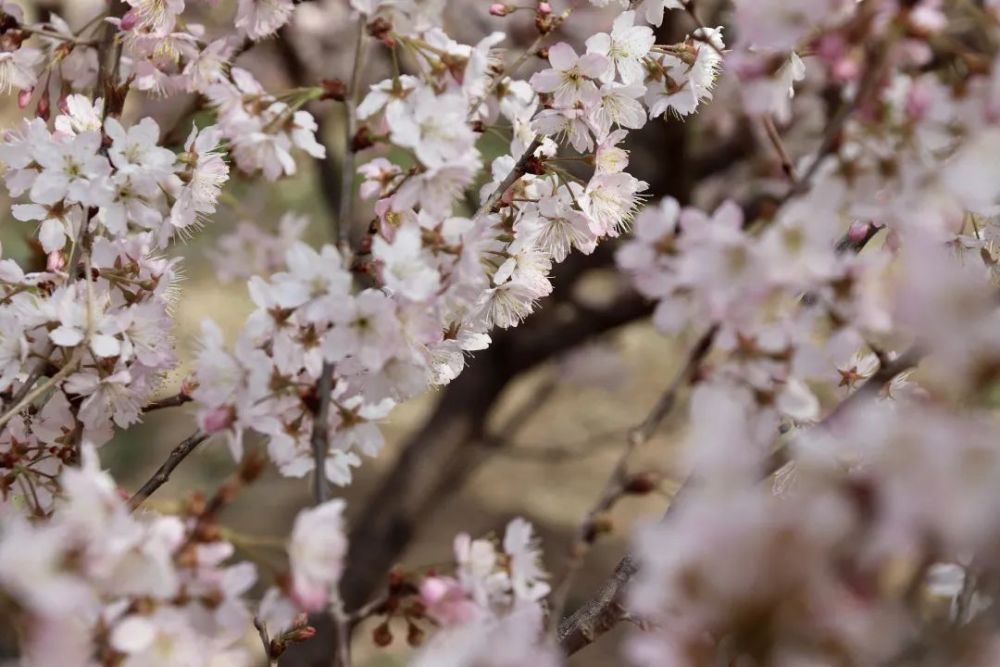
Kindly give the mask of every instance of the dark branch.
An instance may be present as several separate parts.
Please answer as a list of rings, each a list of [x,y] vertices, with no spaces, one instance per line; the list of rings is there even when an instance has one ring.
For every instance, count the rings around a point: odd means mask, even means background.
[[[147,499],[169,480],[171,474],[182,461],[210,436],[199,432],[192,435],[175,447],[164,462],[156,472],[130,499],[128,503],[130,511],[136,510]]]
[[[143,412],[146,413],[159,410],[183,405],[193,400],[187,393],[179,392],[178,394],[171,396],[149,403],[143,408]]]

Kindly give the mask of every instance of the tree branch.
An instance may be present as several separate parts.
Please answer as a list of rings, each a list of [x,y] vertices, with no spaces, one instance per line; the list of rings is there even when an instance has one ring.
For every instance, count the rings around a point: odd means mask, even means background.
[[[271,641],[264,623],[256,614],[253,619],[253,624],[257,631],[264,650],[264,655],[269,667],[277,667],[278,663],[277,659],[272,656]]]
[[[398,460],[358,516],[351,534],[347,573],[343,576],[345,601],[351,608],[367,601],[413,536],[419,521],[497,449],[498,441],[485,433],[486,421],[498,397],[515,377],[564,351],[649,314],[652,306],[636,294],[628,294],[605,308],[582,311],[571,320],[546,327],[544,321],[535,320],[516,329],[497,332],[493,346],[477,354],[467,368],[445,389],[435,410],[423,427],[408,439]]]
[[[551,618],[560,619],[576,575],[582,567],[587,554],[598,536],[595,526],[597,517],[610,509],[628,490],[628,479],[627,464],[634,450],[639,446],[646,443],[674,406],[680,391],[698,378],[700,365],[710,351],[719,327],[714,325],[702,335],[687,357],[684,365],[643,421],[629,432],[625,449],[615,464],[600,496],[579,527],[570,551],[568,572],[553,596]],[[631,567],[631,563],[624,563],[625,569]]]
[[[128,89],[120,90],[117,84],[122,48],[121,42],[118,38],[118,29],[113,24],[105,22],[104,31],[98,46],[98,71],[95,97],[103,97],[104,101],[103,115],[119,116],[124,106],[125,98]],[[107,17],[120,18],[128,11],[128,5],[121,0],[111,0]]]
[[[317,388],[317,401],[318,405],[314,419],[311,439],[314,461],[313,484],[314,499],[316,504],[321,504],[330,498],[329,483],[326,476],[325,467],[329,451],[328,418],[331,400],[330,396],[332,389],[333,364],[324,362]]]
[[[174,395],[148,403],[143,409],[143,413],[147,413],[163,409],[174,407],[178,407],[192,401],[191,396],[181,391]]]
[[[360,84],[365,58],[365,16],[361,14],[356,27],[357,34],[350,83],[344,100],[345,108],[345,135],[343,163],[341,169],[341,195],[339,210],[339,220],[335,228],[337,242],[342,251],[348,248],[351,240],[353,189],[355,174],[355,153],[352,144],[358,130],[356,109],[360,92]]]
[[[172,450],[165,461],[148,481],[129,499],[128,504],[130,511],[135,511],[147,499],[169,480],[171,474],[181,462],[203,442],[208,439],[209,435],[197,432],[183,441]]]
[[[557,632],[557,639],[566,655],[571,655],[585,647],[612,628],[627,615],[621,601],[625,587],[637,570],[637,565],[630,554],[626,554],[618,564],[610,577],[594,597],[561,623]],[[641,427],[640,435],[651,433],[672,408],[676,401],[677,389],[695,380],[699,365],[710,350],[719,328],[714,325],[703,336],[691,351],[682,372],[668,388]],[[838,405],[822,423],[828,423],[844,410],[871,393],[879,390],[897,376],[919,361],[919,354],[914,349],[903,355],[890,365],[882,364],[868,381]],[[846,233],[835,246],[837,252],[860,252],[881,228],[870,223],[861,238],[852,238],[850,232]],[[766,477],[773,474],[788,462],[787,443],[775,448],[765,465]],[[689,477],[681,486],[669,505],[663,518],[664,521],[677,506],[682,494],[689,493],[694,481]]]
[[[572,655],[595,641],[627,616],[623,601],[626,586],[638,570],[638,564],[630,554],[626,554],[596,595],[560,624],[557,635],[560,646],[567,656]],[[867,382],[846,398],[816,427],[821,428],[827,427],[848,409],[881,390],[900,374],[910,369],[919,362],[922,353],[912,348],[893,362],[880,368]],[[765,477],[772,475],[789,461],[788,444],[783,444],[773,452],[764,465]],[[672,510],[677,507],[680,496],[692,487],[692,480],[689,476],[669,506],[663,520],[668,518]]]

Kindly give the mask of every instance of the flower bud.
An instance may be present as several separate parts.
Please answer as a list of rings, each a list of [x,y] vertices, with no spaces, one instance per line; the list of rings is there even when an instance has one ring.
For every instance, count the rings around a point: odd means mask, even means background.
[[[411,622],[408,622],[407,642],[410,646],[415,648],[422,645],[426,634],[415,624]]]
[[[46,262],[46,270],[53,273],[58,272],[64,269],[66,265],[66,259],[61,251],[55,251],[48,254]]]
[[[344,101],[346,97],[347,88],[344,82],[338,79],[323,79],[321,83],[324,93],[321,99],[326,100]]]
[[[133,8],[126,12],[121,18],[120,27],[122,31],[130,31],[134,29],[138,21],[138,15],[136,9]]]
[[[181,383],[179,394],[184,397],[189,398],[198,385],[197,378],[192,374],[184,378]]]
[[[385,647],[391,644],[393,640],[393,636],[387,620],[375,628],[373,632],[373,640],[378,647]]]
[[[50,97],[48,91],[44,91],[37,104],[36,111],[36,116],[44,120],[48,120],[50,115]]]
[[[393,48],[395,45],[395,41],[391,34],[393,27],[391,22],[384,17],[376,17],[367,27],[368,33],[374,38],[379,40],[388,48]]]
[[[493,3],[489,9],[489,13],[493,16],[502,17],[506,16],[512,12],[514,8],[508,5],[505,5],[501,3]]]
[[[374,140],[369,129],[363,125],[352,138],[350,148],[352,152],[358,152],[374,145]]]
[[[224,430],[230,426],[234,420],[234,416],[231,409],[227,406],[220,406],[209,411],[201,416],[202,427],[206,433],[210,435]]]
[[[282,639],[276,638],[271,640],[268,649],[268,657],[275,659],[283,655],[287,647],[286,642]]]
[[[552,8],[549,2],[540,2],[537,11],[539,15],[546,16],[550,15],[552,12]]]
[[[855,222],[851,224],[847,234],[848,238],[852,244],[859,244],[865,241],[868,236],[870,229],[870,223],[864,222]]]
[[[32,96],[34,92],[34,88],[27,88],[20,91],[17,98],[17,104],[20,109],[25,109],[29,104]]]
[[[285,636],[288,641],[304,641],[310,639],[316,635],[316,628],[307,625],[307,626],[299,628],[288,633]]]

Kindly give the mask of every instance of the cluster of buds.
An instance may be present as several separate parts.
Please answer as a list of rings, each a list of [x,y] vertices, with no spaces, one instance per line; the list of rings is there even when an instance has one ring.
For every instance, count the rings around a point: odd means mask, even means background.
[[[384,616],[383,621],[372,630],[372,640],[377,646],[384,647],[392,644],[396,638],[390,626],[394,620],[402,620],[406,626],[406,641],[409,646],[416,647],[421,646],[426,635],[417,622],[431,622],[426,613],[426,608],[419,598],[419,587],[412,581],[413,576],[400,568],[394,568],[389,574],[387,582],[387,594],[385,600],[372,610],[372,616]]]

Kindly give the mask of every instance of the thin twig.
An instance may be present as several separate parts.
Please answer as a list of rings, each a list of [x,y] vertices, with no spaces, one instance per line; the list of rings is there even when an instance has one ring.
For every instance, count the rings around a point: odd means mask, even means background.
[[[798,183],[798,179],[790,157],[778,132],[773,119],[770,115],[763,115],[762,122],[766,134],[780,160],[782,170],[793,186],[797,187]]]
[[[352,144],[357,133],[357,107],[365,54],[366,14],[359,13],[356,26],[357,35],[351,77],[345,97],[345,138],[343,160],[341,167],[341,195],[337,219],[333,221],[335,242],[346,256],[350,248],[354,178],[354,152]],[[329,498],[329,487],[325,472],[325,464],[329,449],[328,416],[330,407],[334,368],[332,363],[324,362],[317,389],[319,405],[316,412],[312,438],[315,467],[314,473],[315,497],[317,504],[324,502]],[[331,592],[329,610],[335,633],[334,667],[351,667],[351,622],[345,611],[339,587],[335,586]]]
[[[192,397],[184,392],[178,392],[177,394],[161,399],[152,402],[148,404],[143,408],[143,412],[146,413],[163,409],[180,406],[192,401]]]
[[[354,154],[352,143],[357,130],[356,109],[364,59],[365,15],[360,13],[356,28],[357,34],[351,78],[345,97],[345,142],[341,178],[341,193],[339,205],[339,215],[332,219],[332,229],[335,242],[343,252],[349,248],[354,177]],[[318,406],[314,421],[311,442],[314,459],[314,497],[317,504],[324,502],[330,498],[329,483],[326,477],[325,466],[329,450],[328,419],[334,367],[328,362],[323,365],[317,388]]]
[[[473,216],[473,220],[477,220],[491,211],[497,204],[508,189],[524,174],[529,161],[533,159],[535,151],[542,145],[542,137],[539,133],[535,138],[526,148],[511,170]],[[531,46],[503,73],[496,77],[481,99],[474,102],[471,107],[469,115],[472,116],[505,76],[521,66],[528,56],[538,48],[545,37],[553,32],[570,14],[575,6],[570,5],[555,21],[551,30],[539,36]]]
[[[325,362],[322,368],[321,374],[317,387],[317,396],[318,406],[314,420],[311,441],[314,460],[314,499],[316,504],[320,504],[330,499],[329,483],[326,476],[325,467],[329,451],[329,445],[328,418],[331,400],[330,395],[332,388],[333,364]]]
[[[357,34],[352,72],[348,90],[344,98],[345,110],[345,135],[344,152],[341,176],[341,198],[339,204],[339,220],[334,220],[335,239],[342,251],[348,247],[351,237],[351,221],[355,173],[354,168],[355,160],[352,145],[358,129],[356,112],[365,53],[365,14],[360,14],[356,28]]]
[[[688,355],[682,368],[641,423],[629,432],[625,448],[618,459],[599,497],[578,528],[571,546],[567,571],[553,594],[550,618],[557,620],[561,618],[573,581],[583,566],[585,559],[597,537],[596,523],[601,515],[611,509],[614,505],[628,490],[628,462],[637,447],[647,442],[675,405],[680,391],[697,379],[701,364],[710,351],[718,330],[718,326],[712,326],[699,339]],[[553,622],[553,629],[562,634]]]
[[[348,614],[347,617],[349,622],[352,627],[362,622],[370,617],[377,615],[383,612],[389,600],[389,595],[388,591],[384,591],[373,599]]]
[[[576,530],[574,539],[570,546],[567,569],[552,595],[550,616],[553,630],[558,632],[558,621],[561,617],[574,581],[582,568],[592,546],[599,535],[598,522],[601,516],[608,511],[622,498],[626,491],[628,462],[637,445],[636,441],[630,438],[614,466],[599,497]]]
[[[182,461],[203,442],[209,437],[206,433],[197,432],[183,441],[172,450],[165,461],[154,474],[130,499],[128,503],[130,511],[135,511],[147,499],[169,480],[171,474]]]
[[[40,357],[34,367],[29,374],[25,381],[12,398],[12,403],[20,403],[28,394],[37,382],[44,374],[50,362],[49,358],[55,347],[49,342],[41,353]]]
[[[638,570],[638,564],[630,554],[626,554],[618,564],[611,576],[602,586],[598,594],[561,623],[557,635],[560,646],[567,656],[572,655],[593,642],[626,617],[626,611],[622,604],[625,588]],[[914,349],[902,355],[889,365],[880,368],[867,382],[841,402],[816,428],[829,427],[841,414],[852,406],[879,391],[900,374],[912,368],[921,358],[920,352]],[[789,459],[789,445],[783,444],[774,451],[764,464],[765,477],[770,476],[785,465]],[[693,486],[690,476],[681,487],[668,508],[665,518],[677,507],[680,496]]]
[[[86,344],[85,340],[81,345],[77,347],[68,363],[49,379],[29,392],[0,418],[0,428],[7,424],[13,417],[19,414],[25,409],[36,399],[64,379],[76,369],[82,359],[82,351]]]
[[[350,667],[352,663],[351,654],[351,633],[352,625],[349,616],[345,613],[342,600],[339,593],[335,593],[330,606],[330,612],[332,617],[336,635],[336,649],[334,667]]]
[[[505,192],[522,176],[526,173],[525,170],[529,161],[533,158],[535,151],[542,145],[542,138],[539,134],[528,146],[509,173],[504,178],[493,192],[480,207],[473,219],[477,220],[491,211],[500,200]]]
[[[40,357],[24,383],[13,396],[12,403],[16,404],[21,403],[42,376],[43,376],[51,361],[50,357],[56,348],[51,342],[47,342],[43,350],[39,353]],[[73,277],[77,272],[77,267],[86,242],[87,233],[93,216],[97,214],[97,209],[90,209],[86,220],[82,222],[76,236],[73,241],[71,252],[67,263],[68,271],[68,279]]]
[[[255,615],[253,619],[253,623],[263,646],[265,657],[268,662],[269,667],[277,667],[278,663],[277,658],[272,656],[271,645],[271,641],[267,631],[266,627],[259,617]]]
[[[128,89],[121,90],[117,85],[122,49],[122,43],[118,36],[118,29],[113,23],[105,22],[104,31],[98,45],[98,69],[95,96],[104,97],[104,103],[103,116],[119,116],[123,108]],[[122,0],[111,0],[111,5],[108,12],[108,17],[121,18],[126,12],[129,6]]]
[[[61,41],[73,44],[77,46],[84,46],[91,47],[99,45],[96,41],[90,40],[81,40],[76,37],[63,34],[47,30],[45,28],[25,26],[19,26],[18,31],[29,35],[33,35],[49,39]]]

